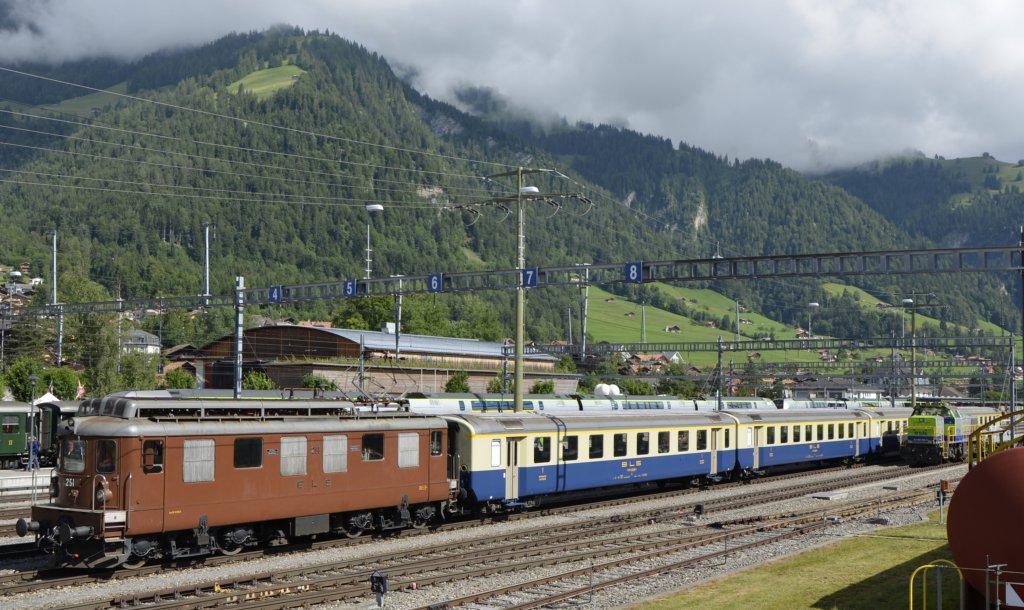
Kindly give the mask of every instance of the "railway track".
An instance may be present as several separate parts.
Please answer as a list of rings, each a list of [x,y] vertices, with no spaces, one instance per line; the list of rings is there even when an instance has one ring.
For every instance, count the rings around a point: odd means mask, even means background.
[[[764,530],[821,528],[822,512],[819,508],[800,525],[793,516],[774,525],[702,520],[694,518],[695,503],[687,502],[687,494],[675,493],[681,501],[675,507],[635,511],[608,519],[580,521],[536,528],[501,536],[487,535],[472,543],[452,548],[450,544],[428,545],[411,555],[409,550],[310,567],[249,576],[236,582],[214,581],[152,592],[146,596],[132,596],[83,602],[76,609],[142,605],[161,599],[160,608],[195,607],[198,595],[204,607],[243,601],[250,607],[282,607],[351,599],[369,595],[367,565],[386,572],[392,579],[393,589],[426,586],[442,582],[453,582],[490,573],[537,571],[544,567],[582,562],[604,563],[606,557],[616,556],[615,562],[636,563],[638,554],[680,552],[679,549],[721,544],[753,544],[757,541],[742,541],[743,536],[764,537]],[[757,504],[764,504],[836,488],[888,480],[894,476],[893,468],[871,473],[857,474],[810,487],[798,480],[783,489],[747,494],[743,498],[701,501],[706,515]],[[57,578],[57,574],[39,573],[36,581],[11,582],[0,587],[0,596],[38,588],[65,587],[88,582],[88,574]],[[164,567],[153,565],[140,571],[98,575],[104,579],[155,573]],[[840,505],[829,504],[829,514],[837,514]],[[450,600],[446,604],[469,603]],[[878,511],[878,501],[870,503]]]

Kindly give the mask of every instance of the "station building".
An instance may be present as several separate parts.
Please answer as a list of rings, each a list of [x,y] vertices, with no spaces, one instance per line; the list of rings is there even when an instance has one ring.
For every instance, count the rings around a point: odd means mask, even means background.
[[[453,374],[467,372],[471,392],[485,392],[488,384],[498,377],[514,375],[514,361],[510,346],[503,343],[471,339],[395,333],[393,324],[389,324],[381,331],[327,328],[306,325],[278,324],[244,330],[242,342],[243,375],[251,371],[264,372],[280,388],[301,387],[304,376],[314,374],[330,380],[343,392],[398,395],[407,392],[441,392]],[[235,335],[227,335],[200,348],[194,360],[197,380],[205,388],[224,389],[233,387]],[[524,380],[525,392],[537,381],[553,381],[556,393],[575,393],[578,376],[556,372],[557,357],[541,354],[529,354],[524,357]]]

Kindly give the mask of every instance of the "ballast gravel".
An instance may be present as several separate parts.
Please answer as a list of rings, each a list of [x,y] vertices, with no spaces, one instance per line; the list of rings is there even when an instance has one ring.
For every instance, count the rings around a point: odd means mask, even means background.
[[[708,490],[678,498],[651,500],[623,507],[593,509],[567,515],[556,515],[415,537],[399,537],[362,544],[258,559],[215,567],[199,567],[162,574],[10,596],[1,601],[6,610],[58,608],[88,600],[111,599],[144,591],[192,585],[215,580],[232,581],[256,574],[374,556],[395,551],[410,552],[441,543],[455,548],[472,540],[522,531],[542,526],[612,517],[625,512],[666,508],[666,512],[682,503],[688,504],[735,497],[791,485],[793,481],[766,481],[757,485]],[[625,609],[638,602],[687,588],[699,583],[849,537],[922,521],[928,511],[937,509],[937,504],[924,507],[894,510],[872,518],[838,521],[826,529],[754,550],[732,554],[716,564],[672,571],[655,578],[596,592],[585,599],[576,598],[567,605],[577,609]],[[419,608],[478,592],[487,591],[538,577],[589,567],[585,564],[565,564],[531,570],[529,574],[502,574],[421,588],[389,592],[385,607],[395,610]],[[967,472],[965,466],[952,466],[945,469],[900,475],[890,483],[874,483],[844,489],[844,501],[872,498],[885,493],[884,486],[898,485],[902,489],[920,488],[947,479],[957,480]],[[708,512],[701,520],[705,522],[748,518],[820,507],[826,519],[830,501],[805,497],[721,513]],[[320,610],[340,610],[376,608],[376,601],[370,597],[354,603],[334,603],[315,606]],[[660,553],[638,558],[632,568],[636,572],[671,562]],[[0,565],[0,575],[43,567],[36,561]],[[836,479],[835,472],[805,477],[806,482]],[[24,541],[19,538],[5,538],[0,544]],[[588,586],[586,581],[573,582],[573,588]],[[474,608],[501,607],[482,602]],[[367,579],[375,566],[366,565]],[[594,583],[603,579],[601,574],[593,574]]]

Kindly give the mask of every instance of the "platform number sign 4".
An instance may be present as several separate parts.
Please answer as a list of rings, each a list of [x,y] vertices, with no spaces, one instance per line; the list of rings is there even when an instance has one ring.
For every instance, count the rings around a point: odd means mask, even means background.
[[[643,281],[643,262],[632,262],[625,265],[625,279],[627,282],[638,283]]]
[[[277,285],[269,287],[269,301],[273,303],[278,303],[282,301],[282,296],[283,290],[281,285]]]

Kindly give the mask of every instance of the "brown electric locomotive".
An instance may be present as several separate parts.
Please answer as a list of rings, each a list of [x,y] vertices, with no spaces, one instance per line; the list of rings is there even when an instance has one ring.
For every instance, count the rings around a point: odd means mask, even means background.
[[[67,421],[61,433],[60,455],[47,504],[33,506],[30,521],[18,520],[18,534],[34,532],[40,545],[53,553],[55,565],[82,567],[140,566],[149,559],[189,557],[214,553],[233,554],[250,545],[283,543],[291,538],[331,533],[357,536],[365,531],[424,526],[454,507],[447,462],[447,429],[443,419],[400,413],[367,413],[344,401],[155,400],[109,397],[83,401],[77,415]]]

